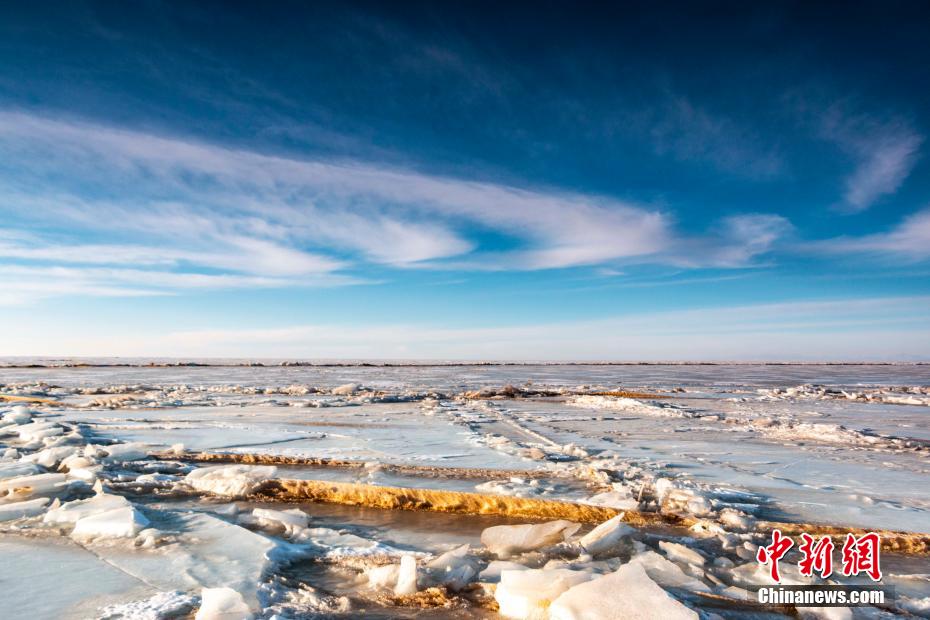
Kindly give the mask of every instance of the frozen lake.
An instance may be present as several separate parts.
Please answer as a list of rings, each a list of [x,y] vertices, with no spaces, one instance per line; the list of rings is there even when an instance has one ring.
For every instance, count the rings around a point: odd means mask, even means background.
[[[752,550],[766,533],[754,524],[772,522],[930,533],[930,365],[500,365],[284,366],[280,365],[140,366],[133,360],[74,367],[57,360],[1,360],[0,484],[0,498],[2,579],[6,587],[19,587],[18,579],[38,580],[42,562],[68,562],[82,567],[56,579],[70,584],[39,602],[15,601],[16,617],[178,617],[202,606],[201,589],[236,583],[241,602],[259,617],[306,613],[400,616],[422,614],[496,615],[494,563],[505,558],[480,541],[484,528],[528,522],[504,515],[456,515],[378,509],[355,500],[333,504],[260,497],[277,480],[400,488],[401,492],[472,493],[508,501],[570,502],[655,516],[654,521],[704,522],[703,529],[688,532],[657,526],[641,528],[622,549],[600,559],[571,553],[568,534],[559,552],[536,547],[505,559],[544,572],[553,561],[595,577],[628,562],[670,562],[690,577],[670,585],[670,568],[651,565],[647,574],[687,609],[736,616],[748,613],[736,594],[757,583]],[[925,555],[886,558],[899,571],[899,602],[886,613],[930,611],[926,576],[930,567]],[[370,574],[374,567],[391,565],[407,554],[419,563],[420,598],[399,597]],[[429,561],[459,545],[467,545],[469,562],[449,569],[472,574],[458,590],[437,576]],[[657,544],[667,540],[725,560],[703,570]],[[62,507],[87,503],[94,536],[81,536],[76,520],[62,516]],[[262,505],[274,510],[299,509],[310,517],[289,525],[262,514]],[[226,551],[222,563],[213,544],[236,539],[252,556]],[[701,597],[706,590],[734,600],[722,605]],[[111,497],[99,511],[88,498]],[[209,476],[191,472],[213,466]]]

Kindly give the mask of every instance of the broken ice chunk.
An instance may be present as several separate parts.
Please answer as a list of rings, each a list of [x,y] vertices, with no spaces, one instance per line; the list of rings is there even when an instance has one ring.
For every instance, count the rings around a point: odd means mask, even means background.
[[[753,528],[755,522],[753,518],[738,510],[731,508],[724,508],[720,513],[719,518],[721,523],[727,527],[733,530],[744,532]]]
[[[225,496],[236,497],[249,495],[259,488],[262,483],[276,475],[277,469],[272,466],[220,465],[195,469],[186,475],[185,481],[196,490]]]
[[[536,550],[562,542],[570,537],[580,528],[580,524],[564,520],[559,520],[540,524],[507,525],[495,526],[485,529],[481,535],[481,542],[492,552],[502,558],[528,551]]]
[[[94,460],[78,454],[73,454],[61,460],[59,467],[60,471],[86,468],[94,466],[96,463]]]
[[[74,523],[88,516],[120,508],[125,508],[131,506],[130,502],[120,495],[108,494],[103,493],[84,500],[77,500],[51,507],[44,517],[44,522],[51,524]]]
[[[256,518],[259,524],[265,527],[283,527],[288,534],[295,533],[308,526],[309,520],[309,516],[301,510],[296,508],[282,511],[270,509],[257,508],[252,511],[252,516]]]
[[[478,572],[479,565],[477,559],[468,555],[469,545],[465,544],[457,548],[442,554],[425,565],[432,581],[438,585],[444,585],[453,591],[459,591],[471,582]]]
[[[149,522],[140,512],[130,505],[90,515],[82,518],[77,521],[71,535],[74,539],[107,538],[134,538],[139,532],[147,527]]]
[[[252,617],[250,611],[241,594],[229,587],[219,587],[217,588],[202,588],[201,593],[201,604],[195,616],[195,620],[247,620]]]
[[[124,603],[120,603],[108,606],[99,611],[99,617],[103,618],[143,620],[160,620],[174,618],[186,618],[197,603],[197,597],[178,591],[171,591],[167,592],[160,592],[146,599]]]
[[[39,446],[42,440],[47,437],[52,437],[63,434],[64,429],[56,424],[39,421],[36,421],[16,427],[15,430],[19,436],[20,440],[27,442],[37,442]]]
[[[350,396],[355,394],[360,391],[361,387],[358,383],[350,383],[333,388],[330,392],[334,395]]]
[[[682,588],[693,591],[706,592],[710,590],[708,586],[694,577],[688,575],[677,565],[653,551],[646,551],[631,559],[630,564],[640,565],[646,572],[649,577],[664,587]]]
[[[145,459],[148,455],[145,444],[136,442],[136,443],[115,444],[101,447],[107,453],[103,460],[106,462],[121,462]]]
[[[28,497],[41,496],[49,497],[65,493],[69,490],[70,485],[65,475],[56,473],[47,473],[10,478],[0,481],[0,496],[9,499],[23,499]]]
[[[9,412],[5,413],[2,417],[2,422],[9,424],[21,425],[29,423],[34,413],[26,407],[21,405],[13,407]]]
[[[35,516],[42,513],[49,501],[48,498],[39,498],[31,500],[0,505],[0,522]]]
[[[639,504],[637,500],[626,493],[615,491],[610,491],[594,495],[582,501],[581,503],[623,510],[634,510],[638,508]]]
[[[529,567],[515,562],[498,560],[495,560],[490,562],[486,568],[480,572],[478,579],[484,582],[499,582],[501,574],[504,570],[529,570]]]
[[[618,515],[602,523],[581,538],[579,542],[586,552],[593,556],[608,552],[616,547],[624,537],[628,537],[635,533],[635,529],[622,522],[623,515]]]
[[[24,458],[24,460],[33,462],[49,469],[54,469],[62,461],[74,455],[80,450],[75,446],[60,446],[62,447],[47,448]]]
[[[703,566],[705,562],[705,557],[698,552],[682,544],[671,542],[661,541],[658,546],[671,560],[699,566]]]
[[[16,477],[27,476],[38,474],[42,471],[39,467],[32,463],[24,462],[17,462],[13,463],[6,463],[0,464],[0,479],[7,479]]]
[[[656,618],[667,620],[698,620],[698,614],[675,600],[650,578],[640,565],[627,564],[612,573],[573,587],[559,596],[549,607],[549,619],[554,620],[650,620]]]
[[[593,578],[593,573],[560,568],[549,569],[505,570],[501,572],[501,580],[495,592],[495,599],[499,605],[501,615],[510,618],[532,620],[546,617],[546,609],[552,601],[569,589]]]
[[[401,559],[398,571],[397,580],[394,590],[395,596],[406,596],[416,594],[417,590],[417,568],[416,559],[410,555],[403,555]]]
[[[81,481],[92,485],[98,483],[97,475],[102,469],[103,465],[96,465],[90,467],[69,469],[68,474],[67,474],[69,478]]]
[[[170,474],[156,473],[150,473],[148,474],[142,474],[135,479],[135,483],[138,485],[143,485],[153,487],[170,487],[175,482],[179,480],[178,477]]]

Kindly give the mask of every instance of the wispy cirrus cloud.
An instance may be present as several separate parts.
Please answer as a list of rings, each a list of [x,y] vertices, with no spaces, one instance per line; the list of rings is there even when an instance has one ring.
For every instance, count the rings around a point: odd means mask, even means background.
[[[669,254],[679,265],[687,267],[702,267],[736,268],[754,266],[757,258],[771,252],[778,243],[790,235],[794,228],[788,219],[780,215],[764,213],[749,213],[725,217],[714,223],[703,235],[682,239],[677,252],[673,251]]]
[[[811,244],[816,250],[842,254],[867,253],[889,256],[898,260],[917,261],[930,258],[930,208],[926,208],[908,216],[888,231],[855,237],[840,237]]]
[[[571,193],[540,191],[420,174],[352,162],[336,163],[292,159],[91,125],[59,121],[15,113],[0,113],[0,143],[4,152],[29,162],[29,174],[48,178],[66,170],[69,176],[105,189],[108,198],[69,197],[41,196],[45,209],[89,226],[152,232],[163,231],[193,238],[247,233],[264,234],[296,244],[302,241],[320,248],[353,252],[370,261],[400,265],[469,253],[476,245],[457,231],[468,224],[487,227],[508,234],[528,252],[577,249],[578,255],[566,250],[560,260],[540,261],[547,266],[566,266],[600,257],[648,255],[664,248],[667,223],[662,213],[614,200]],[[131,205],[120,199],[120,189],[131,190]],[[600,251],[588,257],[591,245],[599,245]],[[35,199],[24,191],[26,201]]]
[[[834,106],[823,116],[821,131],[826,138],[834,142],[853,159],[855,168],[844,181],[842,210],[853,213],[864,211],[883,197],[894,194],[901,186],[909,175],[917,161],[924,138],[906,121],[899,118],[881,119],[869,116],[845,112],[839,106]]]
[[[239,289],[260,289],[310,286],[314,287],[341,286],[364,283],[364,280],[337,274],[323,274],[300,278],[261,276],[233,273],[201,273],[98,266],[0,264],[0,285],[4,293],[0,296],[0,305],[9,306],[25,305],[43,299],[66,296],[121,297],[151,297],[173,295],[181,293]]]
[[[0,210],[14,234],[0,237],[0,258],[30,266],[71,267],[58,278],[78,278],[82,285],[61,290],[151,291],[160,294],[191,281],[226,287],[335,285],[365,281],[354,274],[372,264],[395,268],[537,270],[623,262],[649,262],[691,265],[738,266],[771,249],[774,238],[787,228],[781,217],[753,214],[725,219],[707,239],[675,233],[671,216],[657,209],[601,196],[458,179],[352,161],[325,161],[299,159],[100,125],[0,111]],[[146,273],[132,288],[112,270],[100,270],[97,266],[117,267]],[[484,234],[491,233],[497,241],[493,248],[485,245]]]
[[[15,243],[0,241],[0,258],[9,258],[40,262],[71,264],[133,265],[149,267],[189,265],[225,269],[237,272],[278,276],[302,276],[332,272],[338,269],[343,263],[327,258],[316,256],[264,240],[244,237],[228,237],[223,240],[227,247],[221,250],[207,251],[186,250],[177,248],[137,245],[103,244],[50,244],[48,240],[33,236],[26,242]]]
[[[749,128],[721,114],[714,114],[683,96],[668,94],[665,106],[659,108],[660,116],[652,125],[650,131],[654,149],[658,155],[670,155],[680,160],[709,164],[723,172],[762,180],[774,178],[785,171],[785,162],[778,149]]]

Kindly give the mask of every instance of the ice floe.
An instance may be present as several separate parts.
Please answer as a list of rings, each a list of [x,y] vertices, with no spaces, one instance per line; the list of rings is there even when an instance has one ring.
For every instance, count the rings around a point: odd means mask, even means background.
[[[74,539],[83,540],[89,540],[103,538],[133,538],[149,524],[149,520],[134,506],[128,505],[121,507],[95,513],[79,518],[75,523],[71,535]]]
[[[48,498],[36,498],[36,499],[10,503],[0,504],[0,522],[9,521],[24,518],[33,517],[43,513],[46,506],[49,502]]]
[[[481,535],[481,541],[491,552],[504,559],[514,555],[543,548],[565,541],[580,528],[580,524],[562,520],[558,520],[545,523],[535,524],[493,526],[484,530]]]
[[[197,468],[186,475],[185,482],[198,491],[231,497],[240,497],[248,495],[253,492],[266,481],[276,476],[277,470],[274,466],[222,465]]]
[[[574,586],[563,593],[553,601],[549,609],[549,619],[554,620],[648,620],[659,618],[666,620],[698,620],[698,614],[673,598],[649,577],[640,565],[628,564],[621,567],[614,572]]]
[[[494,597],[499,606],[500,614],[505,617],[521,620],[542,620],[546,618],[550,603],[556,600],[565,592],[578,585],[595,577],[595,573],[559,568],[546,569],[506,570],[501,572],[500,582],[495,591]]]
[[[623,515],[618,515],[599,525],[583,536],[578,542],[585,552],[593,556],[609,552],[617,547],[625,537],[630,537],[636,530],[622,522]]]
[[[469,546],[465,544],[446,552],[431,560],[426,564],[425,569],[430,584],[446,586],[453,591],[459,591],[473,581],[479,571],[480,563],[477,559],[469,554]]]

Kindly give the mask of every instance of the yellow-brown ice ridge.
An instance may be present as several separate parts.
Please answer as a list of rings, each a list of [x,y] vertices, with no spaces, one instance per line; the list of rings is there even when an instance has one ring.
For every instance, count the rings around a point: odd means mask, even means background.
[[[721,527],[715,521],[669,511],[659,512],[642,512],[547,499],[429,489],[406,488],[315,480],[274,479],[265,481],[256,493],[257,499],[286,502],[310,501],[396,510],[430,511],[463,514],[487,515],[538,520],[562,519],[588,523],[600,523],[620,514],[624,522],[641,527],[669,526],[687,528],[698,526],[711,530]],[[785,535],[799,536],[802,532],[817,536],[829,536],[841,546],[847,533],[859,536],[873,530],[881,536],[883,551],[907,554],[930,554],[930,535],[922,533],[874,530],[820,524],[756,521],[753,530],[766,533],[778,527]],[[366,464],[358,461],[265,454],[197,453],[180,456],[185,461],[266,465],[293,465],[361,468]],[[409,465],[378,464],[388,470],[426,477],[453,477],[458,478],[551,475],[548,471],[513,471]]]
[[[428,489],[405,488],[314,480],[274,479],[264,482],[255,495],[256,499],[283,502],[321,502],[393,510],[429,511],[476,515],[490,515],[521,519],[544,520],[561,519],[584,523],[601,523],[619,515],[624,522],[640,527],[670,526],[686,528],[709,525],[707,520],[667,513],[643,512],[580,504],[555,500]],[[859,536],[867,532],[863,529],[813,524],[760,521],[757,525],[757,531],[768,532],[776,528],[788,535],[807,533],[814,536],[830,536],[841,545],[845,536],[849,533]],[[930,554],[930,535],[910,532],[878,531],[885,551],[907,554]]]
[[[60,403],[53,399],[46,398],[35,396],[29,396],[6,394],[0,394],[0,401],[19,403],[29,403],[51,405],[59,405]]]
[[[688,525],[687,520],[678,516],[615,510],[617,509],[553,500],[431,489],[420,489],[313,480],[273,479],[265,482],[256,494],[257,498],[278,501],[314,501],[395,510],[413,510],[478,515],[490,515],[537,520],[563,519],[577,522],[600,523],[620,514],[624,514],[624,520],[635,525],[667,524]]]

